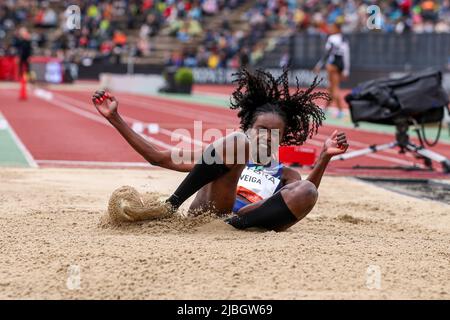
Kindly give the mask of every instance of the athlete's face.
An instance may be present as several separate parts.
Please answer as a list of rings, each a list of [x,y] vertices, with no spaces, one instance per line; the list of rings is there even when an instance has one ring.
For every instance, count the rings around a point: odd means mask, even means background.
[[[277,152],[277,150],[272,150],[273,146],[278,146],[284,134],[285,126],[284,119],[277,114],[273,113],[264,113],[259,115],[258,115],[253,124],[250,137],[252,146],[257,146],[261,152],[269,156],[270,156]],[[253,150],[253,152],[257,152],[257,150]]]

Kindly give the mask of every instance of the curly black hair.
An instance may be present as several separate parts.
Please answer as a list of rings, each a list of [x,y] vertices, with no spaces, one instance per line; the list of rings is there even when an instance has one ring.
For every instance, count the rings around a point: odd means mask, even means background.
[[[280,77],[276,79],[269,73],[262,70],[257,70],[251,73],[248,69],[243,69],[232,75],[237,77],[233,82],[237,83],[237,87],[233,93],[230,101],[231,107],[229,108],[239,110],[238,115],[240,119],[240,126],[243,131],[250,129],[256,119],[257,116],[263,113],[277,113],[284,121],[286,126],[284,135],[281,141],[281,145],[301,145],[309,138],[316,134],[325,117],[324,113],[320,107],[314,101],[318,99],[330,100],[328,93],[318,91],[313,92],[320,82],[316,77],[311,85],[305,90],[301,90],[297,79],[297,86],[294,93],[289,93],[289,88],[288,69],[284,69]]]

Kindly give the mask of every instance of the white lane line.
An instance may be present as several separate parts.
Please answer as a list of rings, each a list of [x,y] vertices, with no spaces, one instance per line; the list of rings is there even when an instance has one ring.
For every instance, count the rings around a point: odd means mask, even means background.
[[[141,168],[145,168],[152,167],[154,166],[146,162],[115,162],[93,161],[79,161],[73,160],[75,161],[69,160],[37,160],[37,163],[44,165],[56,165],[79,166],[90,166],[113,167],[120,167]]]
[[[183,134],[168,130],[160,127],[159,132],[174,139],[178,139],[189,144],[193,143],[194,144],[201,147],[209,145],[199,140],[194,139],[187,135],[183,135]],[[92,114],[96,115],[95,110],[90,109],[79,101],[67,96],[59,94],[55,96],[62,100],[66,100],[76,107],[85,109]],[[144,123],[145,121],[124,115],[121,117],[126,121],[130,123]]]
[[[111,126],[105,119],[100,116],[84,110],[56,98],[49,100],[43,100],[57,107],[59,107],[76,114],[91,120],[102,124],[107,126]],[[173,146],[151,137],[146,136],[142,134],[141,135],[144,139],[156,145],[166,149],[172,149]]]
[[[0,119],[10,134],[15,143],[18,147],[20,151],[21,151],[27,162],[29,166],[33,168],[37,168],[39,166],[38,165],[33,157],[29,151],[18,136],[12,127],[8,122],[1,112],[0,113]]]
[[[187,118],[198,120],[202,116],[207,116],[203,118],[205,122],[218,123],[222,123],[225,121],[235,122],[237,121],[236,117],[209,111],[201,110],[203,111],[195,111],[186,106],[177,105],[177,101],[172,102],[168,101],[161,101],[161,98],[157,101],[146,101],[138,100],[138,98],[122,97],[121,96],[121,100],[128,101],[132,104],[138,107],[159,112],[175,115],[178,117],[182,117]],[[158,107],[153,106],[156,103]],[[143,97],[148,99],[147,100],[152,98]],[[209,107],[205,105],[204,107]]]

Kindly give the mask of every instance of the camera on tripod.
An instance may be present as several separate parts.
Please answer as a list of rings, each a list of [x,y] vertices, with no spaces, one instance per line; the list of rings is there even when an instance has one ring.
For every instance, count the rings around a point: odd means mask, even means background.
[[[366,122],[391,125],[396,127],[396,138],[394,142],[382,145],[373,145],[368,148],[351,152],[337,158],[343,160],[391,148],[399,148],[401,153],[410,152],[422,160],[428,169],[432,170],[432,160],[441,163],[444,172],[450,173],[450,161],[445,157],[425,147],[437,144],[441,130],[445,109],[448,109],[449,100],[448,95],[442,86],[442,73],[437,70],[428,69],[424,71],[394,79],[381,79],[373,80],[362,83],[355,88],[345,98],[350,107],[351,118],[353,123]],[[429,123],[439,123],[437,136],[434,142],[427,141],[425,134],[425,126]],[[408,135],[409,125],[414,125],[421,145],[416,145],[411,142]],[[418,169],[409,167],[401,169]]]

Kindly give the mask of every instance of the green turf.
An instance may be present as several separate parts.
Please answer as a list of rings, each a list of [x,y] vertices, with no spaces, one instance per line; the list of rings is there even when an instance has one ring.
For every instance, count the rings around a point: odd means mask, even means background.
[[[160,96],[166,98],[175,100],[201,104],[218,107],[229,107],[229,99],[206,94],[194,94],[190,95],[186,94],[157,94]],[[395,134],[395,126],[367,123],[360,123],[358,128],[369,131],[384,133]],[[354,125],[349,118],[337,119],[328,114],[325,122],[332,125],[351,128],[354,128]],[[443,126],[440,138],[440,142],[450,143],[450,130]],[[426,135],[428,140],[434,140],[437,133],[437,128],[426,128]],[[416,134],[410,127],[410,135],[416,138]]]
[[[20,149],[15,142],[13,138],[9,129],[7,128],[0,128],[0,166],[14,166],[27,167],[30,165]],[[2,119],[0,114],[0,116],[0,122]]]

